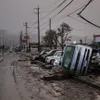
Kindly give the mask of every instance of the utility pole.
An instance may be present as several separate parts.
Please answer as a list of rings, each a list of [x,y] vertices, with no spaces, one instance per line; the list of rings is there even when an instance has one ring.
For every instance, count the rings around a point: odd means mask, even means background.
[[[51,35],[51,18],[49,19],[49,30]],[[50,41],[51,43],[50,43],[50,46],[52,50],[52,40]],[[50,36],[52,36],[50,35]],[[50,37],[50,38],[52,38]]]
[[[49,19],[49,26],[51,32],[51,19]]]
[[[36,8],[34,9],[37,9],[37,13],[36,13],[38,16],[38,51],[40,52],[41,51],[40,42],[40,18],[39,20],[40,16],[40,10],[39,6]]]
[[[28,35],[27,31],[28,27],[28,23],[26,22],[24,26],[25,26],[26,36],[26,53],[28,50]]]
[[[22,57],[22,35],[23,37],[22,32],[21,30],[20,35],[20,42],[21,54],[21,59]]]

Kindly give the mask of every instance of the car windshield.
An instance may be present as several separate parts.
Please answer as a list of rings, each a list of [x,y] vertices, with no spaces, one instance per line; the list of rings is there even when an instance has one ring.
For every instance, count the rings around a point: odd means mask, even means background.
[[[57,52],[53,55],[56,56],[61,56],[62,52]]]
[[[67,46],[65,50],[64,56],[62,62],[62,66],[66,68],[68,68],[70,65],[73,57],[74,47],[72,46]]]
[[[56,50],[52,50],[48,52],[47,55],[51,56],[55,54]]]

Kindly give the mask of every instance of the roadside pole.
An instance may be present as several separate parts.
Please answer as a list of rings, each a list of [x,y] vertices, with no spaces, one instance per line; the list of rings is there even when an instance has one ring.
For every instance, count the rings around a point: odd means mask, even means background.
[[[39,6],[36,8],[35,8],[37,11],[36,15],[37,13],[38,16],[38,52],[41,52],[40,41],[40,18],[39,20],[40,16],[40,10]]]
[[[50,34],[51,34],[51,19],[49,19],[49,31],[50,31]],[[52,49],[52,40],[50,41],[51,43],[50,43],[51,44],[50,47]],[[51,36],[51,35],[50,35]],[[51,37],[50,37],[51,38]]]
[[[29,47],[28,42],[28,32],[27,31],[28,27],[28,23],[26,22],[24,26],[25,26],[26,34],[26,53],[28,50],[28,45]]]
[[[21,54],[21,59],[22,57],[22,30],[20,33],[20,42]]]

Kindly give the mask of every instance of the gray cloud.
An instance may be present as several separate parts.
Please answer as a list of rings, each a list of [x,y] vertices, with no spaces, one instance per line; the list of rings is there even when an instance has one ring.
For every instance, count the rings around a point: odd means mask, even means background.
[[[33,13],[37,11],[32,9],[37,7],[37,5],[40,5],[40,16],[42,17],[47,14],[47,11],[49,11],[55,8],[62,0],[58,0],[58,3],[57,0],[0,0],[0,29],[4,29],[9,31],[10,32],[14,34],[19,34],[20,30],[25,30],[23,24],[26,21],[28,21],[30,27],[33,22],[37,21],[37,15],[36,15]],[[72,4],[71,6],[70,6],[66,9],[60,14],[52,20],[52,28],[55,29],[63,22],[65,22],[69,24],[74,29],[72,33],[74,35],[86,36],[87,34],[90,37],[92,37],[93,34],[98,33],[100,32],[100,29],[97,28],[87,23],[88,24],[84,24],[82,23],[77,21],[70,18],[66,18],[61,20],[56,21],[54,20],[60,19],[58,18],[66,13],[67,14],[68,14],[84,4],[88,2],[88,0],[75,0]],[[93,1],[82,14],[84,16],[95,23],[99,25],[100,25],[100,18],[99,7],[100,1],[98,0]],[[67,2],[59,8],[49,16],[42,21],[40,22],[42,23],[46,21],[49,21],[49,18],[57,13],[62,8],[66,5],[69,0],[67,0]],[[84,22],[82,19],[78,18],[79,17],[75,14],[71,15],[75,18]],[[41,34],[43,35],[46,29],[43,32],[42,29],[46,26],[42,26],[41,29]],[[34,30],[30,33],[33,34],[37,34],[36,31],[36,29],[32,29]],[[33,30],[31,29],[32,30],[27,30],[29,31]],[[35,26],[36,28],[36,25]],[[48,27],[47,28],[48,30]]]

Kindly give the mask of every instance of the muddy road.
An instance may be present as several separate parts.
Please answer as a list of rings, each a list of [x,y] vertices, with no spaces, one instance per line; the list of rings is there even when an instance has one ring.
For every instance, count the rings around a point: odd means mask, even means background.
[[[97,90],[93,88],[86,85],[80,83],[72,79],[65,80],[59,81],[44,81],[39,78],[44,74],[49,72],[49,70],[45,70],[41,68],[38,67],[38,65],[34,64],[30,66],[29,67],[28,62],[24,61],[20,62],[17,62],[17,60],[18,60],[20,55],[18,54],[13,53],[9,53],[4,56],[4,62],[3,60],[0,64],[0,100],[100,100],[100,91]],[[17,63],[16,65],[16,61]]]
[[[15,58],[16,60],[18,56],[14,54],[6,54],[4,57],[4,62],[3,60],[0,64],[0,100],[21,100],[20,97],[20,96],[15,85],[15,84],[12,72],[13,72],[11,65],[12,62]]]

